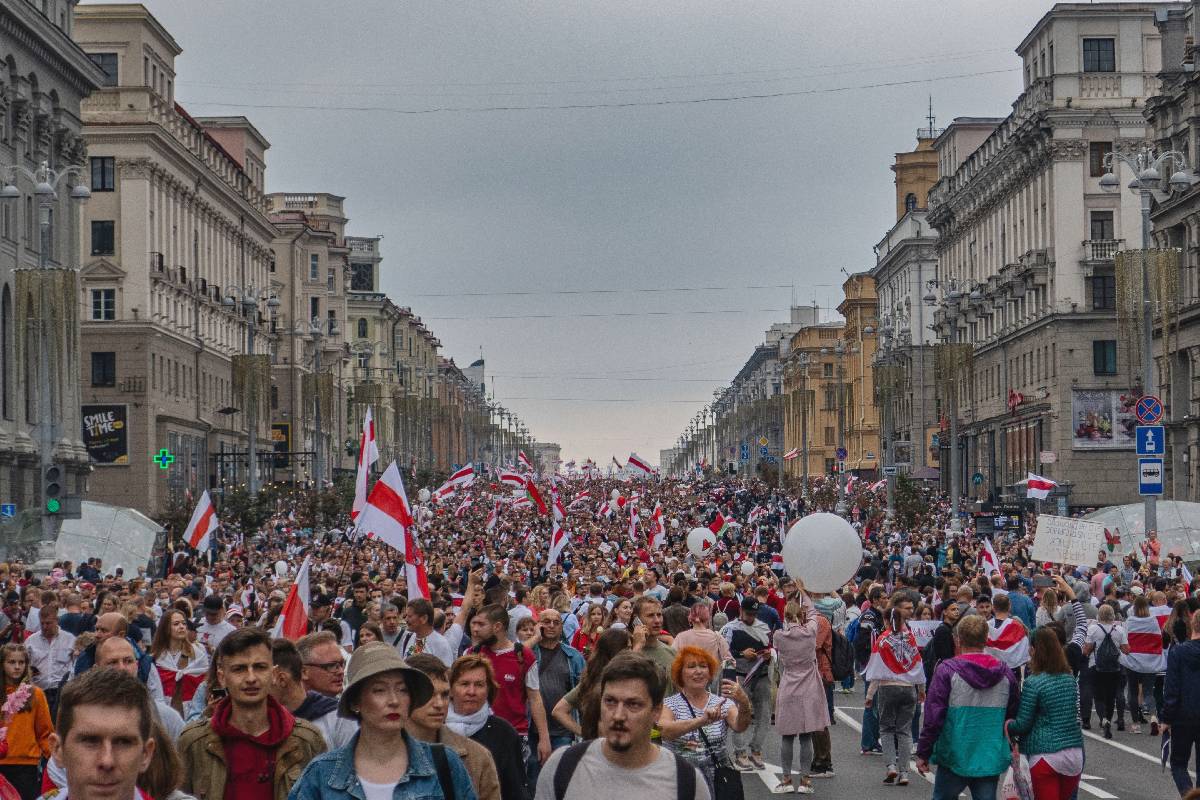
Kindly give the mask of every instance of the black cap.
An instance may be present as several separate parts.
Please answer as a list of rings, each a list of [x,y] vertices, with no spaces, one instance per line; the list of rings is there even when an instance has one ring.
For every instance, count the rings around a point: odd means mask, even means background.
[[[740,604],[740,612],[748,612],[757,614],[761,606],[761,603],[752,597],[745,597]]]
[[[328,607],[333,605],[333,598],[327,594],[317,594],[312,597],[310,605],[314,608],[323,607]]]
[[[224,609],[224,603],[221,597],[214,594],[210,594],[203,600],[203,606],[206,611],[218,611]]]

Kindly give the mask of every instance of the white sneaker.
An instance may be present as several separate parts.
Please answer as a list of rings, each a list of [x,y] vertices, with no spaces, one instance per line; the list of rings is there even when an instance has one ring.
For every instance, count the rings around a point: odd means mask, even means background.
[[[796,787],[796,793],[801,794],[814,794],[814,790],[812,786],[807,784],[798,784]]]
[[[790,781],[786,783],[781,782],[770,789],[771,793],[773,794],[796,793],[796,786]]]

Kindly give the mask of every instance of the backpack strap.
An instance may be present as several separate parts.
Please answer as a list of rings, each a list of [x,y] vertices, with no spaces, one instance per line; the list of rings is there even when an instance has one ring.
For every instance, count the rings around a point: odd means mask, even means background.
[[[569,784],[578,765],[592,741],[585,741],[567,747],[563,752],[553,777],[554,800],[564,800]]]
[[[447,756],[443,744],[429,744],[443,798],[450,800],[456,796],[456,790]]]
[[[694,800],[696,792],[696,769],[685,759],[677,753],[671,751],[676,765],[677,787],[677,800]]]

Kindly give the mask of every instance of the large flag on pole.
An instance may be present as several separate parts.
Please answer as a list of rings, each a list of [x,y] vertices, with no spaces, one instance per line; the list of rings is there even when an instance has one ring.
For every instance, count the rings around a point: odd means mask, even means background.
[[[642,477],[648,477],[653,474],[653,469],[635,453],[631,453],[626,464],[626,468],[633,474],[640,473]]]
[[[1050,491],[1057,486],[1057,482],[1030,472],[1027,475],[1027,497],[1037,499],[1046,499],[1049,495]]]
[[[521,488],[525,487],[525,477],[519,473],[515,471],[504,469],[499,469],[497,478],[501,483]]]
[[[533,466],[529,459],[523,451],[518,451],[518,462],[520,467],[529,471],[533,471]]]
[[[498,500],[494,500],[492,509],[487,519],[485,528],[488,533],[491,533],[496,527],[500,513],[501,501],[497,499]]]
[[[282,611],[272,632],[273,638],[285,638],[294,641],[306,635],[309,618],[308,614],[311,603],[310,586],[310,578],[311,556],[306,556],[286,596]]]
[[[526,495],[531,502],[536,506],[538,513],[544,515],[549,513],[547,506],[532,477],[527,477],[524,484]]]
[[[450,476],[446,483],[449,485],[462,486],[467,486],[472,484],[475,478],[475,474],[472,463],[468,463]]]
[[[548,567],[556,563],[568,540],[566,533],[561,526],[565,516],[556,487],[552,486],[551,491],[552,506],[553,510],[552,517],[552,527],[548,560]]]
[[[379,459],[379,454],[376,442],[372,410],[368,405],[364,416],[363,429],[361,434],[355,488],[355,495],[351,512],[352,519],[357,520],[366,502],[368,480],[370,469]]]
[[[727,522],[723,515],[720,511],[717,511],[716,515],[708,527],[715,536],[720,536],[727,525]]]
[[[991,574],[1000,572],[1000,568],[999,561],[989,539],[983,538],[983,548],[979,560],[979,565],[986,576],[990,577]]]
[[[190,546],[197,550],[202,552],[210,548],[211,535],[220,524],[210,497],[206,489],[200,499],[191,517],[182,539]]]
[[[666,546],[666,527],[662,511],[661,503],[656,503],[651,519],[652,521],[652,528],[649,548],[651,552],[662,549]]]

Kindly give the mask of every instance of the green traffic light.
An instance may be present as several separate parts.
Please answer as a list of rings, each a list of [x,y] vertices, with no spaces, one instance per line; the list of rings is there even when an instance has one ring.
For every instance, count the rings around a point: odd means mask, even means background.
[[[46,512],[53,514],[58,514],[61,510],[61,501],[56,498],[52,498],[46,501]]]

